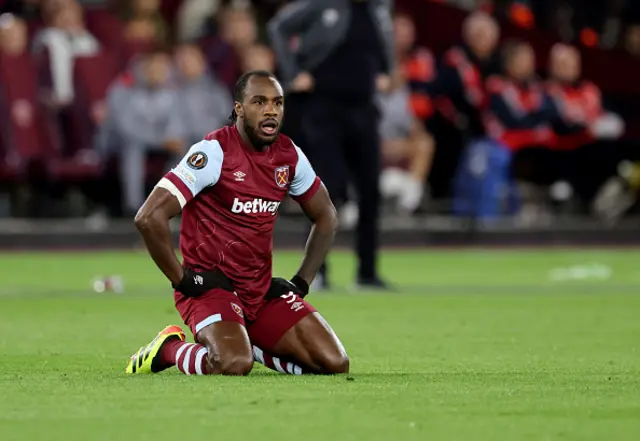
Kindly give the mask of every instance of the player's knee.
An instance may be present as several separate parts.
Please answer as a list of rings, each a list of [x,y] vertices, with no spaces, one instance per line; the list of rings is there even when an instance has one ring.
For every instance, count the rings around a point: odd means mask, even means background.
[[[350,364],[349,358],[346,354],[342,353],[336,353],[329,355],[325,356],[321,363],[324,371],[328,374],[344,374],[349,372]]]
[[[222,365],[222,375],[236,375],[240,376],[249,374],[253,367],[253,358],[244,356],[237,356],[232,358]]]
[[[253,367],[253,359],[252,355],[240,354],[231,354],[233,355],[223,356],[218,355],[210,356],[208,361],[212,372],[223,375],[228,375],[241,376],[249,374]]]

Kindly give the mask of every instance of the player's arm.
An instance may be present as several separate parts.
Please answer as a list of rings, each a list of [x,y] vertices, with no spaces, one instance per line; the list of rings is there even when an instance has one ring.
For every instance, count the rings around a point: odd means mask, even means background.
[[[169,224],[169,220],[179,214],[182,208],[177,198],[166,188],[155,187],[136,215],[135,224],[144,241],[147,249],[152,259],[173,285],[179,284],[183,277],[183,268],[175,254],[172,235]]]
[[[175,254],[172,236],[169,224],[170,219],[179,214],[184,206],[200,193],[206,187],[215,185],[221,173],[223,154],[220,144],[214,140],[205,140],[192,146],[180,163],[163,177],[153,190],[135,217],[135,224],[143,239],[150,255],[158,267],[169,280],[174,288],[188,296],[196,296],[212,287],[207,273],[197,273],[202,276],[198,285],[194,286],[194,272],[187,268],[183,268]]]
[[[290,281],[282,278],[274,278],[268,293],[268,297],[277,297],[290,291],[294,291],[303,297],[308,293],[310,285],[332,246],[338,223],[336,210],[325,187],[315,173],[304,153],[296,146],[298,161],[295,171],[295,175],[288,192],[299,204],[313,224],[305,249],[305,253],[300,268]]]
[[[325,259],[333,243],[338,224],[338,220],[336,210],[324,185],[321,184],[313,196],[300,204],[302,209],[313,224],[305,249],[305,253],[300,267],[294,279],[300,278],[306,282],[306,288],[312,282]]]

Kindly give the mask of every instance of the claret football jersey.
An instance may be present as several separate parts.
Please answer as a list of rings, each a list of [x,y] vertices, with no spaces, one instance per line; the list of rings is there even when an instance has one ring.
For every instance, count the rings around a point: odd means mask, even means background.
[[[269,287],[272,275],[272,239],[274,223],[281,203],[288,194],[301,203],[310,199],[322,184],[303,152],[286,136],[280,134],[274,143],[263,151],[255,151],[246,146],[235,125],[212,132],[200,142],[193,145],[183,159],[157,185],[173,193],[183,208],[180,235],[180,247],[185,266],[198,270],[218,269],[233,281],[236,294],[244,304],[249,321],[254,317]]]

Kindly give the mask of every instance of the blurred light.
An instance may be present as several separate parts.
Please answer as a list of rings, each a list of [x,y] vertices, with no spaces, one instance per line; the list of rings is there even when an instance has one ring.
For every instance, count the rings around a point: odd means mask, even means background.
[[[512,22],[518,26],[527,29],[532,29],[535,25],[535,18],[531,10],[525,5],[521,3],[513,3],[510,8],[509,14]]]
[[[595,47],[599,41],[599,37],[596,31],[590,28],[584,28],[580,33],[580,40],[583,45],[589,47]]]

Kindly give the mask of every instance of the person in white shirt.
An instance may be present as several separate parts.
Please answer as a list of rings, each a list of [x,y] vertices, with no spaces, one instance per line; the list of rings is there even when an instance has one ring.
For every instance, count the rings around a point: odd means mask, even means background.
[[[78,3],[72,2],[54,12],[51,18],[51,25],[38,33],[35,37],[33,45],[33,53],[40,54],[46,50],[49,54],[50,70],[52,86],[50,99],[56,107],[63,107],[67,105],[73,100],[74,94],[73,69],[74,59],[79,56],[88,56],[96,54],[100,51],[100,45],[96,38],[88,32],[85,26],[82,10]]]

